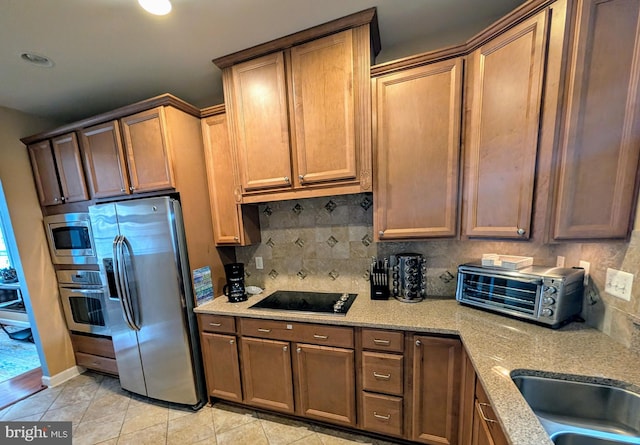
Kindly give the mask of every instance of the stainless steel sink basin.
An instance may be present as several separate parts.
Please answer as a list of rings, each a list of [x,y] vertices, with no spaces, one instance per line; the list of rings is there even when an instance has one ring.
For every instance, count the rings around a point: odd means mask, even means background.
[[[532,375],[513,375],[512,379],[556,445],[618,445],[622,443],[640,444],[640,394],[616,386]]]

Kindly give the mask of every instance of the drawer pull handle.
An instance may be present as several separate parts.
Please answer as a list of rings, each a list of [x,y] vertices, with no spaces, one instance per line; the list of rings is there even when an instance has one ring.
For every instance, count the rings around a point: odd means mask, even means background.
[[[381,420],[388,421],[390,420],[391,416],[390,414],[386,415],[381,415],[374,411],[373,416],[374,414],[374,417]]]
[[[390,341],[389,340],[377,339],[374,338],[373,340],[374,344],[379,345],[386,345],[386,346],[390,345]]]
[[[492,423],[497,423],[497,421],[493,419],[488,418],[485,414],[483,410],[483,406],[487,406],[490,407],[490,405],[486,403],[477,402],[478,406],[478,409],[484,421]]]
[[[376,379],[383,380],[389,380],[391,376],[391,374],[380,374],[374,371],[373,370],[373,375]]]
[[[230,341],[229,339],[229,344],[233,345],[235,342],[235,340],[231,339]]]
[[[325,340],[329,338],[328,337],[327,335],[323,335],[315,334],[312,336],[316,339],[321,339]]]
[[[270,333],[271,331],[271,329],[261,328],[257,328],[258,332],[266,333]]]
[[[214,323],[213,322],[209,323],[210,326],[219,327],[223,325],[220,323]]]

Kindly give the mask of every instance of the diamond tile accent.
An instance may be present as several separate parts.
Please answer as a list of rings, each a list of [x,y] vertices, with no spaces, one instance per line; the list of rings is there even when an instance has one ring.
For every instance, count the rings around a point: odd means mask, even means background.
[[[305,279],[308,275],[309,274],[308,271],[303,268],[299,271],[298,271],[297,275],[301,280]]]
[[[264,243],[267,245],[272,248],[275,246],[275,243],[272,238],[270,238]]]
[[[367,196],[365,196],[361,202],[360,205],[364,210],[369,210],[373,204],[373,201]]]
[[[331,247],[333,247],[339,242],[334,236],[330,236],[327,240],[327,244]]]
[[[439,279],[445,283],[449,283],[454,280],[455,277],[448,271],[446,271],[439,276]]]
[[[294,242],[298,247],[303,248],[305,244],[305,240],[301,238],[297,238]]]
[[[272,269],[269,273],[269,277],[275,280],[278,276],[279,274],[276,270]]]
[[[325,210],[329,213],[331,213],[336,209],[337,205],[333,200],[329,200],[325,206],[324,205]]]
[[[303,206],[299,203],[295,203],[297,204],[292,208],[292,210],[296,215],[298,215],[304,210]]]
[[[264,209],[262,213],[267,217],[272,215],[273,211],[270,206],[267,205]]]
[[[340,275],[338,271],[335,269],[328,273],[329,277],[333,280],[336,280]]]
[[[366,234],[361,240],[362,244],[367,247],[371,245],[373,241],[372,237],[368,234]]]

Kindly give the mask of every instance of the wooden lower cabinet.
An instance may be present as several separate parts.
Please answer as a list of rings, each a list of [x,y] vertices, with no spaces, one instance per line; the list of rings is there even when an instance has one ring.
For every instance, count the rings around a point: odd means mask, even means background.
[[[297,343],[296,348],[295,360],[297,369],[296,376],[296,385],[298,400],[298,413],[306,417],[352,426],[356,425],[355,370],[354,361],[354,351],[350,349],[339,348]]]
[[[242,379],[245,397],[244,402],[254,406],[294,414],[294,407],[292,365],[289,342],[243,337],[241,339]]]
[[[232,401],[241,402],[242,398],[241,382],[239,360],[236,337],[233,335],[226,335],[211,333],[202,333],[202,349],[204,360],[208,392],[210,396]]]
[[[477,380],[476,385],[473,422],[472,435],[472,445],[508,445],[508,442],[500,425],[497,420],[492,408],[481,384]]]
[[[382,394],[363,392],[361,422],[364,429],[368,431],[396,436],[402,436],[403,428],[403,399],[399,397]]]
[[[118,370],[112,341],[110,337],[101,337],[90,335],[86,335],[71,333],[70,335],[75,355],[77,365],[97,371],[114,375],[118,375]]]
[[[441,338],[415,335],[413,339],[414,345],[413,368],[413,414],[411,440],[429,444],[435,444],[454,445],[458,443],[460,391],[461,377],[462,345],[459,339],[451,338]]]

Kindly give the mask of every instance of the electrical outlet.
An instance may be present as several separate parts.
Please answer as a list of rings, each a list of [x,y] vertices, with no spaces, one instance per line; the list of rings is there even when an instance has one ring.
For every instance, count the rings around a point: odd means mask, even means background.
[[[263,258],[258,256],[259,257],[255,257],[255,259],[256,269],[260,270],[264,268],[263,262]]]
[[[557,256],[556,265],[556,267],[561,267],[561,268],[565,267],[565,257],[563,256]]]
[[[633,281],[634,275],[626,272],[608,268],[606,273],[605,292],[622,299],[630,301]]]
[[[579,268],[580,267],[584,269],[584,278],[583,282],[584,286],[587,286],[589,282],[589,278],[590,264],[589,262],[580,260],[579,264]]]

